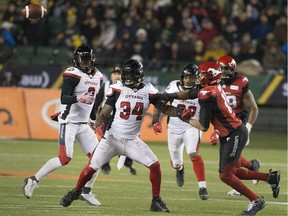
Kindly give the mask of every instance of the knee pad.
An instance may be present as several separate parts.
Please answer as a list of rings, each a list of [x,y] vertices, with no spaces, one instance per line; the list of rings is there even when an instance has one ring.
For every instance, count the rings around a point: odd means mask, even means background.
[[[67,164],[71,161],[71,158],[66,156],[67,155],[59,155],[58,157],[60,161],[60,162],[63,166]]]

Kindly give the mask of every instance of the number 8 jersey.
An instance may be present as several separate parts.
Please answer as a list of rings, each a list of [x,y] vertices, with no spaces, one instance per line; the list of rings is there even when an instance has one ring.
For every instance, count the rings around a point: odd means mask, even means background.
[[[192,115],[191,119],[199,119],[200,106],[197,97],[196,99],[180,100],[176,99],[171,102],[171,105],[178,108],[183,109],[190,109],[192,113]],[[168,127],[173,133],[178,134],[184,133],[187,129],[192,127],[194,127],[189,124],[181,120],[177,117],[169,117],[168,122]],[[171,82],[170,82],[165,91],[168,93],[176,93],[182,91],[183,91],[179,80],[175,80]]]
[[[106,94],[107,98],[106,104],[114,107],[114,117],[112,122],[110,128],[108,126],[108,132],[114,136],[121,138],[130,139],[134,139],[135,137],[140,135],[141,125],[145,114],[150,104],[153,100],[153,96],[157,94],[158,90],[151,84],[143,84],[143,87],[136,91],[123,85],[119,80],[117,83],[111,85]]]

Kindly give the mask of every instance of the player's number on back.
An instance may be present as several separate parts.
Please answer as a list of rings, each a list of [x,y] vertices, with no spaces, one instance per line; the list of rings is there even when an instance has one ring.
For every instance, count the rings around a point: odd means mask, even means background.
[[[229,104],[228,99],[224,91],[221,91],[221,97],[223,98],[224,102],[224,104],[227,108],[229,113],[232,113],[232,109],[229,105],[228,102]]]
[[[229,105],[233,108],[237,108],[237,103],[236,96],[232,95],[226,95],[227,100]]]
[[[136,120],[142,120],[143,113],[143,109],[144,105],[142,102],[137,102],[131,112],[131,103],[127,101],[123,101],[120,103],[120,107],[124,109],[120,112],[120,118],[124,119],[128,119],[130,115],[136,115]]]

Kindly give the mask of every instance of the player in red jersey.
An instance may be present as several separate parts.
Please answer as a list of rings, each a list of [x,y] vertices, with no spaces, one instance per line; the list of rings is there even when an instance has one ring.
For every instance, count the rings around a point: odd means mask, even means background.
[[[190,119],[189,122],[191,125],[203,131],[207,131],[209,127],[210,123],[219,131],[220,149],[219,176],[223,182],[239,192],[251,201],[247,209],[241,212],[241,215],[254,215],[259,211],[265,207],[265,202],[263,197],[256,194],[249,189],[240,179],[255,179],[265,181],[271,186],[274,198],[278,197],[280,189],[280,171],[269,171],[269,173],[263,173],[235,167],[241,155],[241,153],[248,139],[248,132],[246,126],[242,123],[241,119],[237,118],[235,113],[231,107],[229,106],[227,98],[220,84],[222,73],[218,65],[212,62],[206,62],[199,65],[199,73],[195,74],[195,78],[202,86],[197,95],[200,105],[200,120]],[[184,98],[185,94],[169,95],[161,99],[163,103],[167,99],[176,98],[187,99],[187,94],[191,97],[195,94],[191,91],[186,94],[186,98]]]
[[[253,95],[249,87],[249,81],[247,77],[241,75],[235,71],[236,65],[236,61],[230,56],[222,56],[217,62],[223,74],[221,81],[221,85],[226,95],[229,104],[235,113],[237,117],[241,119],[244,124],[245,124],[248,131],[248,139],[246,145],[246,147],[249,143],[249,135],[251,131],[252,126],[256,120],[258,115],[258,107],[256,103]],[[260,165],[259,160],[255,159],[249,161],[242,154],[236,166],[237,167],[244,167],[250,170],[259,171]],[[219,135],[216,129],[211,136],[210,143],[215,146],[219,141]],[[233,189],[227,193],[229,196],[242,195]],[[253,183],[256,184],[259,182],[257,180],[253,180]]]

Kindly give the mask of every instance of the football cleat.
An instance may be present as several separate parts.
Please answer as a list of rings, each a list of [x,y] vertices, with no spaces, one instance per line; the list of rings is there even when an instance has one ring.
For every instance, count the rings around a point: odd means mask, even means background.
[[[25,183],[23,187],[23,190],[24,194],[28,199],[31,198],[32,195],[34,190],[38,187],[38,183],[35,179],[34,181],[31,177],[24,179],[24,183]]]
[[[260,161],[258,159],[254,159],[250,161],[251,165],[250,171],[251,170],[257,172],[259,172],[260,166]],[[252,180],[252,181],[254,185],[258,184],[259,180]]]
[[[199,195],[201,200],[207,200],[209,198],[207,189],[203,187],[202,186],[199,190]]]
[[[159,212],[170,212],[170,211],[167,207],[163,200],[162,200],[160,196],[156,198],[154,198],[152,199],[151,208],[150,206],[150,211]]]
[[[280,190],[280,171],[273,171],[273,173],[271,168],[269,171],[269,177],[267,181],[268,184],[270,184],[273,194],[273,197],[276,198],[278,197]]]
[[[261,210],[265,207],[265,201],[263,197],[261,197],[249,203],[248,208],[244,211],[241,212],[241,215],[256,215],[257,212]]]
[[[133,175],[136,175],[137,173],[136,169],[132,166],[129,166],[128,168],[130,173]]]
[[[66,195],[61,198],[60,203],[63,207],[67,207],[70,206],[73,201],[79,199],[79,197],[82,191],[80,190],[76,190],[75,188],[73,189],[66,194]]]
[[[109,162],[105,164],[101,167],[101,169],[103,174],[108,175],[110,173],[111,169]]]
[[[233,189],[231,190],[226,194],[229,196],[241,196],[241,192],[240,194],[237,190]]]
[[[184,164],[181,170],[176,170],[176,182],[179,187],[182,187],[184,184]]]
[[[81,193],[81,194],[79,198],[80,200],[85,201],[90,205],[98,206],[102,205],[101,204],[96,197],[92,192],[88,193]]]

